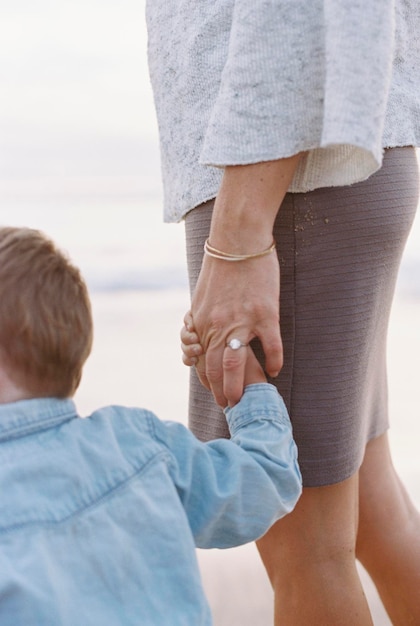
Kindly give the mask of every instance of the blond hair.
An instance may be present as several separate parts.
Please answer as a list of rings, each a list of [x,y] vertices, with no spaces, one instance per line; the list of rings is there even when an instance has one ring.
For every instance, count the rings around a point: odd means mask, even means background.
[[[83,366],[91,350],[93,335],[92,315],[88,291],[79,271],[61,251],[40,231],[27,228],[0,227],[0,360],[11,380],[35,396],[71,397],[79,385]]]

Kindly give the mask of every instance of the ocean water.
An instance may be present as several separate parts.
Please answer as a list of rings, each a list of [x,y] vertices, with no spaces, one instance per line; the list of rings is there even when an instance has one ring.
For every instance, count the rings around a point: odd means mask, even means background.
[[[110,291],[178,288],[187,284],[183,225],[163,225],[157,125],[147,65],[147,39],[145,19],[145,1],[101,2],[97,0],[74,0],[55,4],[45,0],[2,0],[2,19],[0,25],[0,57],[6,61],[2,66],[2,97],[0,109],[0,223],[27,225],[43,229],[58,242],[81,268],[92,291]],[[398,288],[399,292],[420,299],[420,218],[418,218],[404,256]]]
[[[105,291],[171,289],[187,286],[187,279],[183,224],[163,224],[160,198],[147,196],[143,198],[90,199],[61,202],[54,200],[10,203],[7,212],[2,212],[0,220],[1,224],[24,225],[40,229],[53,238],[81,269],[91,291]]]
[[[22,224],[43,229],[59,243],[82,269],[92,291],[168,289],[187,285],[183,225],[163,225],[157,125],[147,65],[147,39],[145,19],[145,1],[101,2],[97,0],[74,0],[55,4],[45,0],[2,0],[2,19],[0,25],[0,57],[6,61],[2,64],[2,97],[0,109],[0,224]],[[407,246],[400,274],[399,292],[420,299],[420,218],[418,218]]]
[[[41,229],[56,240],[82,270],[91,291],[104,291],[170,289],[187,287],[187,278],[183,224],[163,224],[161,195],[157,191],[143,196],[139,195],[128,199],[124,197],[72,199],[22,200],[7,204],[7,210],[0,211],[0,223],[29,226]],[[418,213],[405,250],[397,287],[397,296],[420,300],[420,216]]]

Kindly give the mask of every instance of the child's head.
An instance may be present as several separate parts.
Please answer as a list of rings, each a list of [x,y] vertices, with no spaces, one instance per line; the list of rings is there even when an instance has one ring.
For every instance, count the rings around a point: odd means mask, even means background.
[[[41,232],[27,228],[0,227],[0,363],[12,382],[34,397],[68,397],[73,395],[79,384],[84,363],[91,350],[93,331],[90,303],[87,289],[78,269]]]

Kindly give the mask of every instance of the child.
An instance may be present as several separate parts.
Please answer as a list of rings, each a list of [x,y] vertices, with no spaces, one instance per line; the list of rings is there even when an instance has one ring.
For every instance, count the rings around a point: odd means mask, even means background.
[[[290,423],[284,406],[275,388],[264,382],[264,375],[248,347],[247,388],[239,404],[226,410],[232,439],[201,443],[180,423],[160,421],[148,410],[113,406],[100,409],[84,420],[78,417],[72,397],[80,381],[82,368],[92,345],[92,318],[87,290],[78,270],[38,231],[22,228],[0,228],[0,617],[1,626],[167,626],[208,626],[212,620],[201,586],[194,546],[227,548],[259,538],[273,522],[293,509],[302,489]]]

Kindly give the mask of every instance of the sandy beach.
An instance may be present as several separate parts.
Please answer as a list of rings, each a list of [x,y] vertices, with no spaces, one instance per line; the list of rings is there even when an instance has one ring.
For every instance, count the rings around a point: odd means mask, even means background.
[[[152,409],[160,418],[186,422],[188,385],[188,370],[181,363],[178,337],[183,315],[188,306],[189,298],[187,288],[142,292],[92,293],[92,299],[96,330],[93,352],[86,366],[83,380],[76,399],[81,414],[85,415],[98,406],[113,403],[142,406]],[[390,437],[395,463],[411,495],[420,507],[420,459],[418,452],[420,437],[420,417],[416,394],[420,364],[420,301],[397,297],[393,309],[389,335],[389,376],[391,419]],[[203,582],[213,613],[215,626],[272,626],[272,592],[254,545],[228,550],[198,551]],[[389,622],[367,575],[362,572],[365,587],[374,617],[375,626],[389,626]]]

